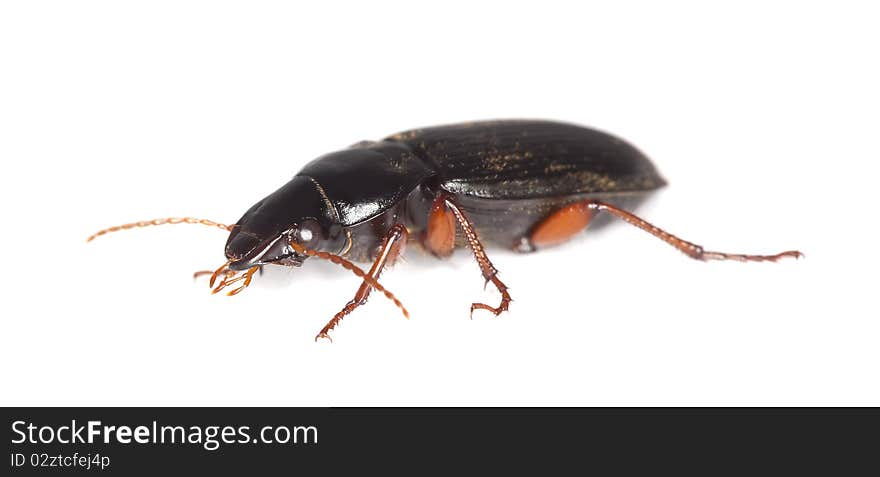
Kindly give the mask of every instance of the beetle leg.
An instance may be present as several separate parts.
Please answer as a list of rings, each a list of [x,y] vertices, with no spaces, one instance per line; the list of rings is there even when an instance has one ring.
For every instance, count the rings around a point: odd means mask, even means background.
[[[445,203],[446,196],[440,194],[433,202],[430,210],[426,229],[420,235],[420,241],[425,248],[436,257],[443,258],[450,256],[454,252],[456,234],[455,221],[455,216]]]
[[[487,256],[476,230],[470,220],[451,198],[447,196],[442,195],[437,199],[442,201],[443,205],[452,213],[458,222],[480,268],[483,276],[486,281],[484,288],[489,282],[493,283],[501,295],[501,302],[496,308],[482,303],[472,303],[471,308],[471,319],[475,309],[481,309],[489,311],[496,315],[508,310],[509,304],[512,300],[508,292],[507,286],[497,277],[498,272]]]
[[[587,227],[595,212],[604,211],[630,224],[639,228],[664,241],[690,257],[699,260],[776,261],[784,257],[800,258],[804,255],[800,252],[792,250],[770,255],[736,254],[703,250],[702,246],[687,241],[669,233],[629,212],[609,204],[595,200],[588,200],[568,205],[552,213],[533,228],[528,237],[514,247],[520,250],[527,251],[560,243]]]
[[[407,239],[408,235],[406,228],[401,224],[393,226],[384,239],[379,252],[371,268],[367,274],[374,281],[379,278],[386,264],[393,263],[400,255]],[[316,342],[320,337],[330,339],[329,332],[334,329],[343,318],[359,306],[365,304],[373,287],[365,279],[360,286],[352,300],[325,325],[315,337]]]

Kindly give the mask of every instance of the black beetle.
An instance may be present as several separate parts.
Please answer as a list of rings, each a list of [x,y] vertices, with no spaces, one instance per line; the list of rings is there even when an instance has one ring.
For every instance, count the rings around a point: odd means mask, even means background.
[[[102,230],[88,240],[108,232],[135,227],[186,222],[217,226],[231,231],[224,250],[228,262],[212,273],[211,286],[222,277],[214,293],[233,283],[241,282],[229,295],[240,292],[260,267],[270,264],[300,266],[308,256],[319,256],[345,266],[365,279],[353,298],[315,337],[326,337],[345,315],[365,303],[373,287],[406,309],[376,281],[386,265],[394,261],[408,240],[415,240],[436,257],[448,257],[456,246],[469,245],[487,282],[492,282],[502,295],[498,307],[474,302],[470,310],[485,309],[497,315],[508,309],[511,297],[482,246],[486,241],[526,253],[564,242],[588,226],[597,212],[604,211],[656,236],[696,260],[774,261],[787,256],[798,258],[801,252],[789,251],[771,255],[748,255],[706,251],[700,246],[674,236],[626,211],[651,191],[666,184],[651,162],[637,149],[621,139],[593,129],[558,122],[531,120],[503,120],[467,123],[412,130],[396,134],[377,142],[366,141],[315,159],[278,190],[256,203],[232,227],[203,219],[173,218],[133,223]],[[373,262],[370,271],[364,272],[348,260]]]

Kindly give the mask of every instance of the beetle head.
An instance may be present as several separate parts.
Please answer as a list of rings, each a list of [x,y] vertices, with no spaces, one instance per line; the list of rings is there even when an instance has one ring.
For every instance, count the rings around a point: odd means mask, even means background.
[[[340,236],[340,227],[333,222],[330,207],[317,186],[309,177],[296,176],[289,182],[250,208],[233,227],[226,244],[225,253],[230,262],[229,268],[233,270],[244,270],[258,265],[273,264],[292,266],[300,266],[307,256],[296,252],[289,244],[293,242],[312,250],[337,250]]]

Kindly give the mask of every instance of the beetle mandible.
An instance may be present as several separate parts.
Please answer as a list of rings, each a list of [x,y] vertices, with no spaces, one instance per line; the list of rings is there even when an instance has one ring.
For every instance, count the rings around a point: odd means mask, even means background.
[[[351,301],[323,327],[314,339],[326,338],[345,316],[366,302],[373,288],[389,297],[408,315],[400,302],[377,281],[385,267],[393,263],[408,241],[413,241],[438,258],[448,257],[457,246],[469,246],[487,283],[491,282],[502,296],[497,307],[473,302],[470,314],[479,308],[497,315],[507,310],[512,298],[483,247],[486,242],[526,253],[563,243],[586,228],[601,211],[648,232],[692,258],[704,260],[775,261],[784,257],[800,258],[803,254],[794,250],[768,255],[736,254],[710,251],[662,230],[628,211],[646,194],[666,184],[646,155],[624,140],[598,130],[565,123],[537,120],[503,120],[466,123],[410,130],[376,141],[365,141],[313,160],[283,186],[252,206],[233,226],[195,218],[171,218],[131,223],[98,231],[89,240],[106,233],[135,227],[179,223],[198,223],[230,230],[225,247],[226,262],[211,274],[210,285],[215,293],[235,283],[239,285],[227,294],[234,295],[249,285],[255,272],[265,265],[299,266],[310,256],[324,258],[343,266],[364,279]],[[350,261],[373,263],[366,273]]]

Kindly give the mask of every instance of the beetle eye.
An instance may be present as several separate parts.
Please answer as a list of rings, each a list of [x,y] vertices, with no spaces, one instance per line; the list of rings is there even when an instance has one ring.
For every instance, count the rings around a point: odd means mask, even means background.
[[[314,248],[322,240],[323,236],[322,228],[318,222],[314,220],[309,219],[302,222],[297,228],[295,236],[298,243],[308,248]]]

